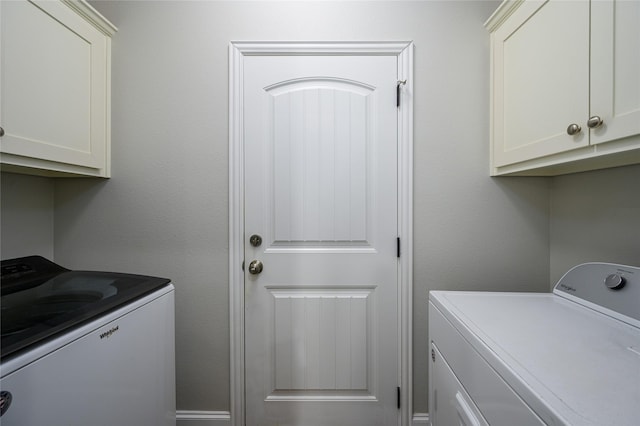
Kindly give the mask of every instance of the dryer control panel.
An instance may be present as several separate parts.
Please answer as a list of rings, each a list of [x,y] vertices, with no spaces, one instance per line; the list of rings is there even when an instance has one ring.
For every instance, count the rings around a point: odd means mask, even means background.
[[[640,276],[640,268],[626,265],[593,262],[577,265],[566,273],[558,282],[553,290],[554,294],[561,296],[640,328]]]

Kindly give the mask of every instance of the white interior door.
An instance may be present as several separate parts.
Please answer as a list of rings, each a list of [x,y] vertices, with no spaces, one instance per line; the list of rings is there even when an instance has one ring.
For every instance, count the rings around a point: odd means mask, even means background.
[[[398,68],[396,56],[305,55],[299,56],[246,56],[243,66],[244,195],[245,297],[245,389],[247,425],[398,425],[397,388],[400,384],[400,339],[397,241],[398,233],[398,158],[396,92]],[[248,273],[254,260],[262,263],[264,269],[258,274]],[[251,235],[259,235],[263,241],[257,247],[251,244]]]

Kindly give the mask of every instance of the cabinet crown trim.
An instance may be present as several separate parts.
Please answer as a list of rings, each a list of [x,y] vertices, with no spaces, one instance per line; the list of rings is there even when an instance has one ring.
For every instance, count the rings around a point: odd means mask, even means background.
[[[94,8],[84,0],[60,0],[65,4],[106,35],[110,37],[114,35],[118,28],[108,20]]]
[[[484,25],[486,29],[490,32],[494,31],[501,26],[504,21],[519,7],[526,1],[524,0],[504,0],[500,5],[494,12],[487,20]]]

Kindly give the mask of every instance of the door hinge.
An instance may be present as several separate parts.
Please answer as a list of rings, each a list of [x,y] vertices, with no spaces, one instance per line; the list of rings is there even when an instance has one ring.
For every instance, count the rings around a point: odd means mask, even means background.
[[[397,82],[396,91],[396,107],[398,108],[400,107],[401,99],[401,87],[405,85],[406,84],[406,80],[400,80]]]
[[[399,387],[397,387],[397,409],[400,409],[401,407],[401,388]]]
[[[400,250],[401,246],[400,237],[397,237],[397,257],[400,258],[401,252]]]

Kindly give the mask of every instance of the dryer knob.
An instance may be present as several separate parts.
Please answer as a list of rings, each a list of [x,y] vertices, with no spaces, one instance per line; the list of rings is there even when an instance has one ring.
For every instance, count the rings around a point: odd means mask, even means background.
[[[626,282],[624,278],[620,275],[616,273],[615,274],[611,274],[606,277],[604,281],[605,284],[609,289],[616,290],[623,288]]]

